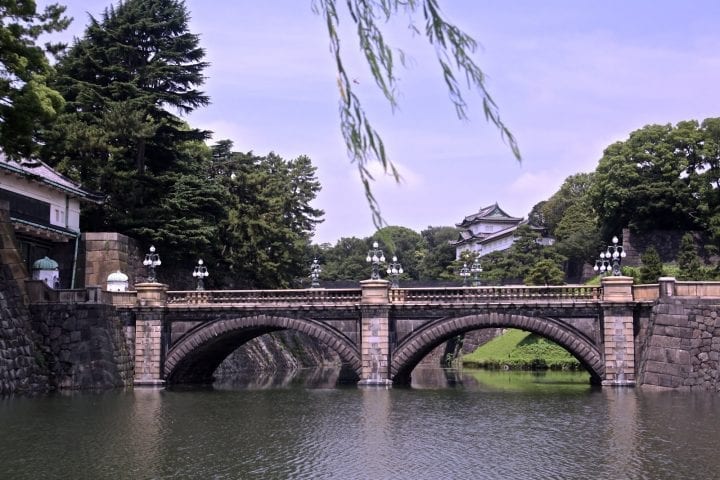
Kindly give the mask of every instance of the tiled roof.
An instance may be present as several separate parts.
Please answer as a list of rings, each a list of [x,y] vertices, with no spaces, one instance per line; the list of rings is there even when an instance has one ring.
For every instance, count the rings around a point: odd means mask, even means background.
[[[468,243],[484,244],[496,239],[504,237],[514,233],[517,229],[519,225],[526,223],[527,222],[520,222],[504,229],[493,233],[481,233],[474,235],[469,234],[469,230],[461,232],[460,238],[454,242],[449,243],[453,245],[460,245]]]
[[[455,225],[459,227],[467,227],[480,221],[484,220],[496,223],[519,223],[523,219],[520,217],[512,217],[500,208],[496,202],[495,204],[482,208],[477,213],[465,217],[461,223]]]
[[[103,195],[83,189],[80,185],[62,175],[40,160],[30,160],[12,161],[0,151],[0,171],[9,172],[17,175],[31,178],[36,181],[80,199],[96,203],[101,203]]]

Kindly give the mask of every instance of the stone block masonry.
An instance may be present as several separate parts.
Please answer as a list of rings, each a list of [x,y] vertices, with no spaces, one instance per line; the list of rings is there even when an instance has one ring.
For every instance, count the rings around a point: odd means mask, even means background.
[[[648,329],[648,340],[639,365],[640,378],[642,385],[671,388],[720,391],[720,299],[708,299],[684,297],[667,297],[662,299],[655,305]]]
[[[28,275],[19,253],[13,228],[9,220],[7,202],[0,202],[0,225],[0,395],[43,391],[48,389],[48,381],[42,355],[38,351],[30,322],[29,312],[26,306],[26,292],[23,285]]]
[[[145,278],[142,266],[142,260],[143,256],[135,240],[119,233],[86,232],[82,234],[82,239],[78,263],[80,267],[79,276],[82,282],[81,286],[105,286],[108,275],[118,270],[128,275],[130,286]]]
[[[132,352],[128,350],[128,344],[121,314],[111,305],[92,303],[53,303],[51,304],[35,304],[30,306],[33,328],[42,338],[41,350],[49,371],[49,383],[52,389],[98,389],[131,386],[133,377],[133,363]]]

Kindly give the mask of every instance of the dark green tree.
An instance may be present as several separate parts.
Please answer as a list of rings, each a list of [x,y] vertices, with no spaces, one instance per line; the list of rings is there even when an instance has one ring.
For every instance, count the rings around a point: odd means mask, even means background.
[[[653,229],[692,229],[700,226],[700,202],[690,187],[687,172],[691,162],[686,149],[680,148],[680,137],[693,144],[694,130],[692,122],[681,122],[675,128],[671,125],[650,125],[631,133],[627,141],[615,143],[607,148],[596,170],[591,193],[591,200],[598,214],[602,238],[610,237],[626,226],[641,231]]]
[[[534,218],[536,223],[540,218],[543,222],[537,226],[546,227],[549,235],[553,236],[557,235],[556,230],[565,215],[566,211],[572,206],[582,202],[590,218],[594,218],[594,210],[591,204],[587,198],[593,184],[594,174],[590,173],[579,173],[567,177],[557,192],[551,196],[548,200],[541,202],[532,209],[530,224],[535,225],[532,220]]]
[[[155,185],[149,186],[163,193],[154,202],[135,212],[135,217],[125,220],[129,232],[135,237],[144,239],[162,249],[168,266],[172,263],[190,265],[202,257],[208,266],[216,267],[214,260],[216,256],[214,250],[216,242],[220,234],[220,227],[227,218],[227,205],[231,203],[231,196],[227,184],[220,178],[209,174],[212,164],[210,149],[201,141],[188,141],[178,146],[178,158],[174,169],[157,174],[152,178]],[[208,285],[215,283],[215,278],[209,280]]]
[[[86,187],[105,193],[108,199],[100,210],[88,210],[84,225],[86,229],[113,229],[124,233],[137,234],[136,222],[158,214],[158,204],[169,191],[179,194],[189,190],[171,183],[182,178],[168,173],[187,169],[179,164],[190,160],[183,150],[186,143],[206,139],[207,133],[189,127],[174,113],[185,114],[208,103],[208,98],[196,88],[203,83],[204,54],[197,35],[188,32],[188,12],[181,0],[128,0],[106,9],[99,21],[92,17],[83,37],[75,42],[58,64],[58,80],[54,85],[67,101],[65,111],[53,129],[44,133],[45,143],[44,157],[64,172],[82,181]]]
[[[58,4],[48,4],[42,12],[38,12],[35,1],[27,0],[5,0],[0,2],[0,148],[11,158],[29,157],[36,151],[36,135],[39,128],[54,118],[63,105],[62,96],[46,84],[54,72],[47,58],[46,53],[56,54],[65,46],[61,44],[46,44],[44,48],[36,44],[40,35],[64,30],[72,20],[64,16],[65,7]]]
[[[454,273],[452,270],[452,265],[455,260],[456,250],[454,245],[449,242],[456,240],[458,235],[458,229],[454,227],[434,227],[430,226],[420,233],[425,241],[425,249],[415,253],[419,258],[419,280],[449,280],[454,278]]]
[[[720,170],[720,118],[708,118],[699,124],[695,121],[678,123],[678,133],[673,137],[675,148],[685,156],[688,160],[687,176],[692,194],[699,202],[698,211],[699,223],[706,229],[713,243],[710,247],[714,254],[720,245]]]
[[[482,257],[482,266],[483,270],[481,277],[489,283],[522,283],[529,272],[531,267],[539,261],[545,259],[551,260],[557,265],[561,265],[567,259],[561,255],[552,247],[543,246],[538,243],[539,233],[526,224],[518,227],[515,233],[515,241],[509,249],[491,253]]]
[[[640,278],[639,279],[640,283],[656,283],[663,273],[663,265],[660,257],[655,247],[650,245],[641,256]]]
[[[694,239],[692,234],[688,232],[682,237],[677,259],[679,270],[678,278],[681,280],[702,280],[703,278],[702,264],[698,255]]]
[[[334,246],[327,245],[320,249],[319,258],[323,267],[322,278],[327,281],[348,280],[358,281],[370,278],[370,267],[365,260],[372,243],[369,239],[359,239],[355,237],[345,237],[338,240]]]
[[[221,273],[224,277],[223,283],[233,288],[279,288],[293,286],[306,275],[311,238],[316,224],[321,221],[323,212],[310,206],[320,188],[315,169],[308,157],[302,156],[292,160],[285,160],[273,153],[263,157],[248,153],[232,152],[232,142],[224,141],[214,147],[210,178],[226,186],[230,198],[224,207],[228,216],[218,224],[219,233],[214,242],[218,249],[215,257],[222,260]],[[327,278],[328,271],[323,271],[323,278]]]
[[[524,283],[527,285],[562,285],[565,280],[565,274],[558,264],[549,259],[542,259],[535,263],[528,271],[528,272],[524,278]]]
[[[374,236],[381,243],[385,250],[385,255],[388,261],[394,256],[397,256],[398,260],[403,266],[404,274],[399,278],[404,279],[420,280],[420,263],[423,253],[427,248],[424,237],[413,230],[405,227],[395,226],[389,226],[378,230]]]

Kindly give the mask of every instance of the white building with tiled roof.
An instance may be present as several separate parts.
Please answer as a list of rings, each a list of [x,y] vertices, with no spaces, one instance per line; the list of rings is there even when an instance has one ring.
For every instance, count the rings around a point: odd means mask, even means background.
[[[462,222],[455,224],[461,230],[458,240],[453,243],[456,249],[456,258],[460,258],[463,251],[469,251],[483,256],[495,251],[504,250],[510,247],[514,241],[514,234],[518,226],[527,222],[521,217],[513,217],[504,212],[497,203],[481,209],[476,213],[464,218]]]
[[[80,214],[81,202],[99,203],[103,198],[99,195],[88,191],[39,160],[30,160],[12,161],[0,151],[0,200],[8,202],[10,217],[22,250],[22,254],[28,268],[37,260],[46,256],[51,256],[58,245],[76,241],[80,235]]]

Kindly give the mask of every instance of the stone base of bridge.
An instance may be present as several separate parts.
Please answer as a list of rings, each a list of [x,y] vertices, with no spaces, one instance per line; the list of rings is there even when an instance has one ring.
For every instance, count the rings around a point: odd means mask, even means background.
[[[357,385],[366,386],[387,386],[392,384],[390,377],[390,340],[389,305],[389,282],[384,280],[367,280],[361,282],[362,293],[361,310],[362,314],[361,323],[361,378]]]
[[[602,386],[634,386],[636,379],[634,331],[634,307],[632,292],[633,278],[619,276],[617,277],[606,277],[602,279],[603,293],[603,340],[605,371]]]
[[[156,283],[142,283],[136,285],[138,301],[139,306],[136,311],[134,387],[163,387],[165,383],[162,370],[163,344],[163,325],[166,296],[168,285]]]

